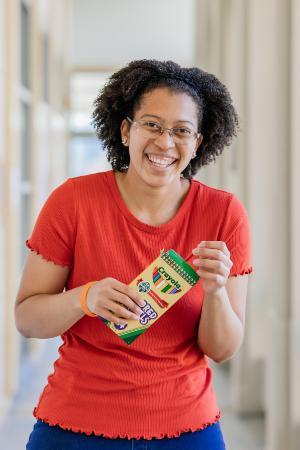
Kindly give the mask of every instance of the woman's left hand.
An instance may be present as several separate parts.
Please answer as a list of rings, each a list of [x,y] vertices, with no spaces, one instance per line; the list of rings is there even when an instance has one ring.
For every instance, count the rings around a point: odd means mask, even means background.
[[[230,258],[230,253],[224,241],[203,241],[191,252],[198,258],[193,260],[193,264],[197,267],[196,271],[202,280],[204,290],[206,294],[214,295],[219,293],[226,284],[230,273],[230,270],[233,264]]]

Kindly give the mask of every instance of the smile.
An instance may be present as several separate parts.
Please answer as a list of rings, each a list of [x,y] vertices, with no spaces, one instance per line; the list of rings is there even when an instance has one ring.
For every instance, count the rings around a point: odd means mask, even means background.
[[[153,154],[146,154],[147,159],[154,165],[158,167],[166,168],[172,165],[177,159],[178,158],[163,157]]]

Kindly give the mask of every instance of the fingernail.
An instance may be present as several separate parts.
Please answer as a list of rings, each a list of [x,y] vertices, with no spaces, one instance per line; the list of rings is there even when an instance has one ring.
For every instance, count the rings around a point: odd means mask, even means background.
[[[201,244],[200,242],[199,247],[202,247],[206,245],[206,241],[201,241]]]
[[[192,250],[192,254],[197,255],[199,254],[199,250],[197,248]]]
[[[193,259],[193,264],[196,265],[200,263],[200,260],[199,259],[195,259],[194,261]]]

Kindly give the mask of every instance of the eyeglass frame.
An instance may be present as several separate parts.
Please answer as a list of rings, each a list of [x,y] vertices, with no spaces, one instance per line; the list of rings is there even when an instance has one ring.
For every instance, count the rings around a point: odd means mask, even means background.
[[[164,127],[160,124],[159,125],[160,131],[160,135],[161,137],[166,130],[169,132],[169,136],[173,139],[173,134],[174,130],[181,127],[174,127],[170,128]],[[194,140],[190,142],[194,142],[195,140],[200,138],[201,134],[199,131],[198,133],[193,130],[192,130],[188,129],[193,132],[193,134]],[[130,118],[127,115],[126,119],[131,125],[135,125],[135,124],[139,125],[139,121],[135,121]],[[185,144],[181,144],[179,145],[184,145],[188,144],[188,142]],[[182,126],[181,128],[183,128]]]

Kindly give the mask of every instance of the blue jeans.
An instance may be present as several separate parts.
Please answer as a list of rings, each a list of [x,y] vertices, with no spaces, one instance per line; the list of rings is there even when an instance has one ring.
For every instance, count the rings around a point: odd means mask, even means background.
[[[182,433],[179,437],[147,440],[145,439],[113,439],[92,435],[89,436],[83,433],[78,433],[64,430],[58,426],[51,426],[37,419],[25,450],[122,450],[225,450],[225,446],[220,425],[218,422],[200,431]]]

